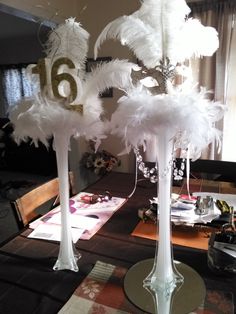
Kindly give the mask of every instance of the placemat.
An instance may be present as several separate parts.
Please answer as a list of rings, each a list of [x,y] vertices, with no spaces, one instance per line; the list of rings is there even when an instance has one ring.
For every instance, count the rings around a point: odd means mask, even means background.
[[[183,226],[174,226],[172,229],[172,243],[175,244],[183,246],[206,250],[208,250],[208,244],[209,238],[207,233],[199,230],[198,228]],[[131,235],[134,236],[145,238],[149,239],[154,240],[158,239],[157,232],[157,225],[150,221],[146,222],[140,221],[137,225],[133,231]]]
[[[91,272],[83,281],[74,292],[70,299],[68,301],[58,313],[59,314],[137,314],[141,314],[145,313],[130,303],[125,296],[123,289],[123,279],[128,269],[98,261]],[[207,291],[204,305],[202,305],[196,310],[190,313],[193,314],[234,314],[234,311],[232,299],[232,294],[221,291]]]

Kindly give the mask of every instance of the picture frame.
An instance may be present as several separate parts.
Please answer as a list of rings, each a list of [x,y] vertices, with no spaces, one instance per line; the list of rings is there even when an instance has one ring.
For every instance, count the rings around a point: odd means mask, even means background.
[[[104,62],[108,62],[112,60],[112,57],[98,57],[96,60],[92,58],[88,58],[86,64],[86,72],[91,72],[93,68],[96,68],[96,66]],[[100,95],[101,98],[109,98],[113,97],[113,88],[108,88],[102,93]]]

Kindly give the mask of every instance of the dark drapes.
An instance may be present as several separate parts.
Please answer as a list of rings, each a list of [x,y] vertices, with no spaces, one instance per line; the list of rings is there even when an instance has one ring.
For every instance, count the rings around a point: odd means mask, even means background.
[[[222,11],[223,10],[236,11],[236,0],[206,0],[202,1],[197,1],[189,3],[188,4],[193,14],[194,13],[199,13],[210,10],[218,11],[218,10]]]

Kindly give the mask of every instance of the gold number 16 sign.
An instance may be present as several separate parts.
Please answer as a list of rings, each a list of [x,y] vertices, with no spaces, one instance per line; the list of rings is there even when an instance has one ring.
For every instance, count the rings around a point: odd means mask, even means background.
[[[73,74],[69,73],[59,73],[60,67],[66,65],[68,69],[75,70],[75,66],[73,62],[68,58],[65,57],[57,59],[52,65],[50,70],[49,59],[39,59],[37,65],[32,68],[32,74],[39,74],[40,87],[43,92],[46,88],[46,87],[51,85],[52,91],[53,96],[58,99],[62,99],[69,100],[72,104],[77,97],[78,91],[78,81]],[[64,81],[69,82],[70,90],[69,95],[64,95],[66,94],[60,90],[59,85]],[[70,109],[82,112],[82,105],[76,105],[67,105],[67,109]]]

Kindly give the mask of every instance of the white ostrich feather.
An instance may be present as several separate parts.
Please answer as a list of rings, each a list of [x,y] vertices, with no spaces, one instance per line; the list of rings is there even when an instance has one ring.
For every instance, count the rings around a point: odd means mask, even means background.
[[[89,33],[81,27],[81,23],[75,22],[75,18],[69,18],[64,23],[60,25],[50,33],[48,40],[46,44],[46,49],[45,51],[47,55],[52,61],[60,57],[67,57],[72,59],[80,69],[84,69],[84,67],[88,50],[88,45]]]
[[[152,68],[156,66],[163,57],[163,50],[167,49],[166,42],[163,47],[164,39],[168,40],[169,33],[172,33],[172,37],[175,38],[174,33],[180,28],[179,24],[182,25],[185,17],[190,11],[184,0],[173,0],[169,1],[155,0],[147,0],[142,2],[142,5],[140,9],[129,16],[124,16],[117,19],[107,25],[99,36],[95,44],[94,53],[96,59],[99,48],[106,39],[119,39],[123,45],[127,45],[142,62],[148,68]]]
[[[113,60],[107,63],[103,63],[97,66],[92,72],[87,74],[86,79],[83,86],[83,92],[82,103],[84,99],[88,99],[92,96],[97,95],[103,91],[108,88],[113,87],[127,91],[133,87],[131,77],[131,73],[132,69],[136,68],[138,64],[131,63],[125,60]]]
[[[132,14],[134,16],[139,18],[145,23],[147,23],[155,29],[157,29],[161,28],[162,18],[166,18],[165,13],[165,12],[169,15],[170,13],[174,14],[176,19],[177,18],[183,20],[191,11],[184,0],[170,0],[166,1],[160,0],[143,0],[140,9]],[[177,21],[172,21],[175,22]]]
[[[174,138],[176,148],[186,149],[190,146],[193,157],[198,158],[201,151],[204,148],[215,139],[219,140],[219,132],[214,126],[214,122],[219,120],[223,115],[225,107],[221,104],[212,102],[207,100],[205,91],[198,92],[195,90],[175,89],[172,94],[164,94],[153,96],[149,95],[145,90],[133,90],[133,92],[123,97],[119,101],[119,106],[117,110],[113,115],[111,119],[110,126],[112,133],[117,135],[122,138],[128,148],[133,147],[145,146],[145,141],[151,136],[160,134],[164,130],[169,130],[170,138]]]
[[[123,16],[109,23],[103,30],[99,36],[95,44],[94,51],[95,59],[97,56],[98,50],[104,41],[110,39],[118,39],[123,45],[127,45],[142,62],[148,68],[154,68],[162,59],[167,57],[173,65],[195,56],[208,56],[213,54],[218,47],[218,40],[217,33],[211,29],[203,27],[200,22],[193,19],[186,20],[186,16],[191,12],[189,8],[184,0],[144,0],[139,10],[128,16]],[[204,42],[209,42],[210,49],[206,49],[204,43],[200,40],[193,42],[194,38],[200,36],[205,39]],[[189,27],[192,31],[187,31]],[[192,42],[194,47],[191,47]],[[189,44],[190,47],[186,49]]]
[[[117,19],[113,22],[109,23],[99,36],[95,44],[94,50],[95,60],[97,57],[97,52],[100,45],[107,39],[116,39],[120,40],[123,45],[126,45],[132,50],[139,60],[142,60],[144,64],[147,68],[151,68],[155,67],[158,63],[162,56],[162,52],[161,37],[156,36],[152,29],[149,25],[145,25],[143,21],[134,17],[130,16],[124,16]]]

